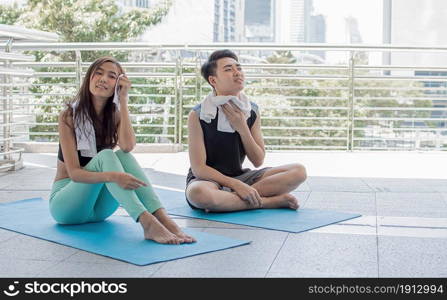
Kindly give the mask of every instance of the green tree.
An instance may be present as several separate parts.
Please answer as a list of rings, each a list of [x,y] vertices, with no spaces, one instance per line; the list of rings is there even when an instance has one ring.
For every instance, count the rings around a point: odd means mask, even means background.
[[[253,96],[260,105],[264,117],[262,121],[263,133],[268,147],[279,146],[285,148],[305,147],[306,148],[324,146],[345,148],[348,124],[349,94],[349,82],[346,78],[349,74],[347,68],[342,66],[338,69],[325,68],[311,69],[300,68],[289,51],[278,51],[267,59],[268,63],[283,64],[277,68],[259,68],[255,74],[264,74],[266,78],[254,80],[246,87],[247,94]],[[400,127],[400,123],[392,124],[388,121],[374,120],[372,118],[405,117],[429,117],[430,111],[399,111],[393,108],[428,107],[432,105],[430,100],[413,100],[424,95],[419,89],[421,85],[417,82],[401,82],[384,79],[382,80],[355,80],[355,95],[354,109],[356,118],[370,118],[370,120],[356,120],[354,124],[355,128],[354,137],[361,138],[368,134],[371,128],[380,128],[375,134],[388,134],[389,127]],[[354,64],[368,65],[367,56],[362,52],[357,52],[354,58]],[[376,76],[368,70],[356,69],[356,76]],[[356,141],[355,146],[368,146],[369,141]],[[302,76],[317,76],[321,79],[303,79]],[[401,132],[391,129],[395,136],[399,137]],[[277,139],[272,137],[282,137]]]
[[[23,12],[23,9],[19,8],[16,3],[15,5],[11,6],[1,6],[0,4],[0,24],[12,25],[15,24]]]
[[[115,0],[28,0],[23,9],[16,6],[0,6],[1,18],[3,24],[18,25],[34,29],[57,33],[61,42],[123,42],[135,40],[150,27],[160,22],[167,13],[172,5],[172,0],[161,1],[151,9],[136,9],[120,10]],[[57,127],[47,123],[57,123],[57,114],[66,102],[73,97],[77,89],[76,79],[63,77],[50,76],[46,77],[35,78],[30,91],[35,95],[32,103],[37,104],[33,112],[37,123],[43,123],[30,129],[31,132],[57,132]],[[36,61],[67,62],[73,62],[76,58],[75,51],[33,51],[27,54],[35,54]],[[121,61],[127,61],[131,51],[81,51],[81,61],[89,62],[100,56],[111,55]],[[42,67],[34,70],[38,72],[75,72],[73,67]],[[57,136],[51,135],[41,135],[30,139],[48,140],[52,141],[57,140]],[[134,89],[135,94],[141,93],[138,89]],[[138,102],[139,98],[129,100]],[[58,106],[51,106],[47,104],[58,104]]]
[[[28,0],[27,4],[19,18],[16,20],[16,24],[35,29],[57,33],[61,42],[120,42],[131,41],[140,36],[149,27],[160,22],[167,13],[172,4],[172,0],[164,0],[151,9],[131,9],[127,11],[121,11],[114,0]],[[81,58],[85,61],[90,61],[99,56],[112,53],[102,53],[91,51],[84,51]],[[74,59],[74,53],[67,52],[60,55],[62,59]],[[119,60],[124,55],[116,55]]]

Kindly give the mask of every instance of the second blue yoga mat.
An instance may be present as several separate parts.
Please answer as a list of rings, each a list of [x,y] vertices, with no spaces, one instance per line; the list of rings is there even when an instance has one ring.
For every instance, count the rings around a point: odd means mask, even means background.
[[[201,210],[195,210],[188,207],[182,207],[169,210],[168,213],[173,215],[189,217],[214,221],[255,227],[297,233],[336,223],[362,216],[358,214],[346,213],[331,211],[311,209],[300,209],[296,211],[289,209],[262,209],[223,213],[207,213]]]
[[[237,240],[218,235],[210,234],[186,228],[185,231],[197,239],[197,243],[177,245],[164,245],[151,241],[143,239],[143,232],[139,225],[129,217],[113,216],[102,222],[77,225],[57,225],[49,213],[48,202],[40,198],[34,198],[25,200],[0,204],[0,227],[9,230],[79,249],[138,265],[146,265],[196,255],[230,248],[248,244],[250,242]]]
[[[202,219],[213,221],[242,225],[295,233],[301,232],[351,219],[361,216],[360,214],[349,213],[325,210],[311,209],[302,208],[296,211],[289,209],[262,209],[222,213],[205,213],[204,211],[190,208],[186,202],[184,192],[156,188],[156,192],[163,197],[161,197],[163,203],[167,204],[168,213],[174,215]]]

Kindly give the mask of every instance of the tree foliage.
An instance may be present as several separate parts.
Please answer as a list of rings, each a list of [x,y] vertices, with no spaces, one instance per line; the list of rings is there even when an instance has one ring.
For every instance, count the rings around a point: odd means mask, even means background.
[[[160,22],[167,13],[172,5],[172,0],[159,1],[157,5],[149,9],[130,8],[120,8],[114,0],[28,0],[24,6],[20,8],[16,6],[0,6],[1,15],[0,19],[2,24],[19,25],[28,28],[58,33],[60,42],[126,42],[135,40],[150,27]],[[57,127],[45,124],[52,123],[57,124],[57,114],[64,104],[75,95],[78,85],[74,77],[58,77],[53,75],[46,77],[34,77],[30,91],[35,96],[31,102],[35,104],[34,114],[36,123],[47,123],[30,128],[30,132],[56,132]],[[75,51],[32,51],[26,54],[32,54],[36,57],[36,61],[61,62],[73,62],[76,58]],[[123,62],[127,61],[132,51],[105,51],[81,51],[81,58],[82,62],[90,62],[100,56],[111,55]],[[50,72],[67,73],[76,71],[73,67],[41,67],[33,69],[37,72]],[[31,136],[31,139],[38,139],[44,141],[57,140],[57,136],[47,135]],[[147,88],[133,89],[133,94],[150,93]],[[129,102],[138,101],[138,98],[132,98]]]

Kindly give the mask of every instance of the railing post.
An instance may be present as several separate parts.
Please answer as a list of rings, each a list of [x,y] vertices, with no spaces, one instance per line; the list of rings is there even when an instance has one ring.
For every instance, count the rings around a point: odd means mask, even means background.
[[[196,54],[196,60],[195,58],[196,63],[196,67],[195,71],[196,75],[196,101],[201,101],[202,97],[202,89],[201,70],[201,66],[200,51],[197,51]]]
[[[82,59],[81,54],[79,50],[77,50],[75,51],[76,59],[76,81],[77,83],[79,88],[81,87],[82,83]]]
[[[12,114],[12,97],[8,90],[11,90],[11,75],[6,74],[3,76],[5,85],[3,88],[3,94],[4,98],[3,107],[4,112],[3,115],[3,121],[5,125],[3,127],[3,136],[4,140],[3,147],[3,152],[5,152],[4,156],[4,160],[9,161],[12,159],[11,153],[8,153],[11,149],[12,140],[10,139],[12,135],[11,132],[11,124],[13,119]],[[12,38],[7,41],[5,48],[5,52],[11,52],[11,49],[13,40]],[[11,63],[9,60],[5,60],[4,65],[7,69],[11,67]]]
[[[355,53],[354,51],[350,51],[349,66],[349,91],[348,106],[349,104],[348,111],[348,134],[347,149],[348,151],[352,151],[354,147],[354,88],[355,80],[354,82],[355,76]]]
[[[183,118],[183,76],[182,71],[183,65],[181,56],[179,52],[177,52],[176,66],[175,75],[175,98],[176,102],[175,109],[175,117],[176,115],[175,124],[174,143],[180,145],[182,144],[183,132],[182,134]]]

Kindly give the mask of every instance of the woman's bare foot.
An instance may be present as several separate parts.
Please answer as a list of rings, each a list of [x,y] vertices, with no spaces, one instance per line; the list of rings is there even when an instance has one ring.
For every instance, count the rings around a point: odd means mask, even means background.
[[[185,242],[185,239],[179,237],[171,232],[155,217],[146,211],[139,216],[139,221],[143,228],[144,232],[144,238],[150,240],[163,244],[175,244],[177,245]]]
[[[154,212],[154,215],[168,230],[179,238],[183,239],[185,243],[191,243],[196,242],[195,238],[183,232],[179,226],[168,216],[164,208],[161,208]]]
[[[299,207],[298,201],[296,197],[291,194],[286,193],[288,194],[284,194],[272,197],[262,197],[262,208],[289,208],[295,210],[297,210]]]

